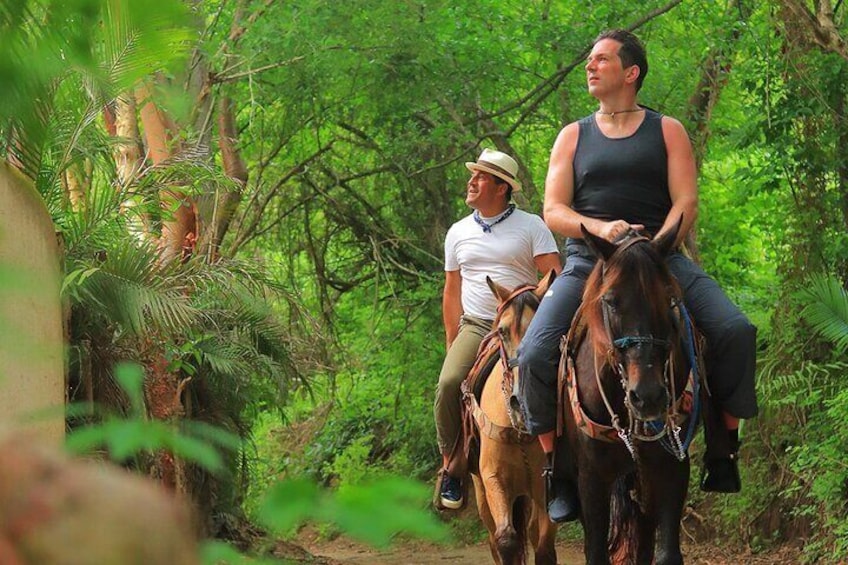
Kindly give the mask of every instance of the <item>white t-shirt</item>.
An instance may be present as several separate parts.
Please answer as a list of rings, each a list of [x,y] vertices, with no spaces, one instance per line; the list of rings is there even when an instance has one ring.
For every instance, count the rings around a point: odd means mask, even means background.
[[[491,233],[485,233],[470,215],[453,224],[447,234],[445,242],[445,271],[460,271],[462,281],[461,290],[461,299],[464,314],[483,319],[494,319],[497,311],[497,302],[486,282],[486,276],[509,289],[526,284],[537,284],[538,278],[534,257],[558,251],[555,241],[550,231],[539,216],[516,209],[508,218],[493,226]]]

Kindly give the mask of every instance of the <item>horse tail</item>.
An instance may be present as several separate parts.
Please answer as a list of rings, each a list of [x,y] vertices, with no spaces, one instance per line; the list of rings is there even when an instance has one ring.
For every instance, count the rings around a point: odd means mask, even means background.
[[[612,495],[610,531],[608,542],[611,563],[619,564],[630,563],[636,563],[636,558],[640,537],[638,529],[638,525],[641,514],[641,510],[631,494],[635,484],[635,473],[630,473],[623,477],[620,477],[614,482]],[[626,556],[630,556],[629,561]]]

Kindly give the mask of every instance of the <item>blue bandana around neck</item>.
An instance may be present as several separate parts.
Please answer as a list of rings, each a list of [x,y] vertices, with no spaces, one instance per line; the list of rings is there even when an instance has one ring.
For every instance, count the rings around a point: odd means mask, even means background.
[[[476,209],[473,213],[473,218],[476,223],[482,227],[484,233],[491,233],[494,226],[504,221],[512,214],[516,207],[515,204],[510,204],[505,211],[501,213],[501,215],[497,216],[495,220],[490,223],[484,221]]]

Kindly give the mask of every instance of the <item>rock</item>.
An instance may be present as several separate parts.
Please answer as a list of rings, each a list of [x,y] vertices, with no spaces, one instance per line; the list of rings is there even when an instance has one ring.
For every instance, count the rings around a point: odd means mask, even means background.
[[[0,562],[7,565],[40,564],[75,565],[91,564],[106,565],[144,564],[193,565],[199,563],[197,540],[187,506],[158,484],[107,463],[72,459],[60,451],[37,445],[23,437],[0,436]]]

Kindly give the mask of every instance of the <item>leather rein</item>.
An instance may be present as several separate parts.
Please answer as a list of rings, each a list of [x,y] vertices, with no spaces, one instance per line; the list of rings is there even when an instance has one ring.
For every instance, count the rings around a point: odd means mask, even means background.
[[[536,438],[527,432],[516,397],[518,380],[514,372],[517,368],[518,362],[517,357],[510,357],[506,347],[506,333],[497,325],[497,321],[517,297],[527,292],[533,299],[526,304],[535,312],[541,302],[532,292],[536,287],[532,285],[525,285],[516,289],[498,306],[495,329],[485,336],[480,348],[477,361],[466,379],[462,383],[461,388],[464,401],[480,433],[500,443],[528,443]],[[502,377],[501,386],[511,426],[501,426],[492,422],[481,408],[470,383],[473,374],[486,364],[483,360],[491,358],[495,347],[502,367]]]
[[[676,389],[673,340],[644,335],[626,336],[614,339],[610,321],[610,305],[602,299],[601,305],[604,327],[610,346],[605,364],[599,364],[598,355],[593,353],[595,379],[599,394],[610,418],[611,427],[591,421],[580,403],[577,392],[576,369],[567,346],[579,324],[577,320],[579,312],[563,346],[566,362],[561,364],[560,373],[565,369],[570,402],[574,416],[579,428],[590,437],[609,442],[622,441],[634,460],[637,458],[633,440],[644,442],[658,442],[680,461],[685,459],[698,417],[689,418],[693,413],[697,416],[698,397],[697,358],[691,321],[680,297],[674,296],[670,304],[671,316],[678,342],[684,337],[691,368],[684,389],[678,398]],[[601,367],[608,365],[614,374],[618,376],[623,389],[627,389],[627,376],[621,361],[615,362],[627,349],[645,345],[661,348],[666,351],[663,373],[663,380],[670,399],[666,415],[662,420],[646,421],[636,418],[627,394],[624,401],[629,424],[626,430],[621,424],[621,419],[612,406],[604,389],[601,377]],[[630,239],[617,249],[616,254],[639,242],[651,240],[641,236]],[[681,425],[690,419],[685,440],[680,439]],[[602,268],[602,275],[606,275],[606,264]]]

